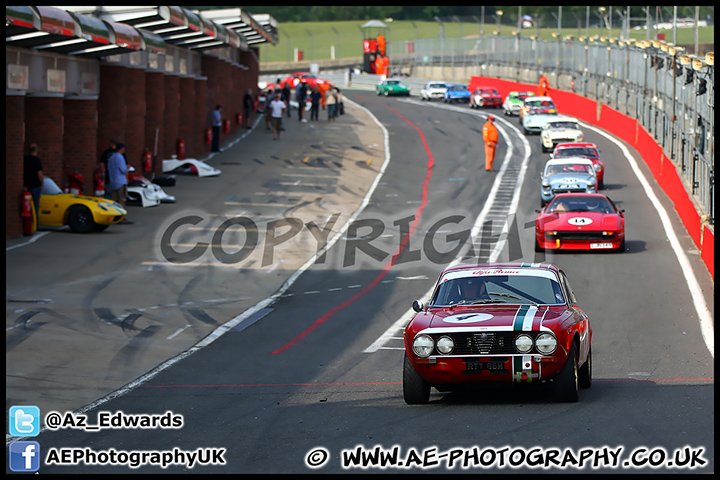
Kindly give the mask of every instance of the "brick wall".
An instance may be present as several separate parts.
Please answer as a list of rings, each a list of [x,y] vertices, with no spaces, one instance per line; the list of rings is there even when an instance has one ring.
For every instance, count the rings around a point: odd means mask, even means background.
[[[98,123],[97,112],[97,101],[93,99],[89,100],[76,100],[68,98],[63,101],[65,124],[65,128],[62,154],[64,166],[83,175],[83,194],[95,195],[94,173],[99,159],[98,155],[97,134]],[[61,178],[54,177],[55,182],[60,185]]]
[[[191,153],[197,151],[197,146],[198,138],[202,136],[197,134],[196,128],[196,123],[197,115],[195,111],[196,106],[195,97],[195,79],[188,77],[181,77],[179,80],[179,113],[182,119],[179,126],[178,137],[183,139],[185,143],[185,158],[191,158],[195,156]]]
[[[145,89],[146,91],[146,77],[144,69],[130,68],[125,70],[126,82],[126,87],[125,106],[126,111],[125,128],[125,140],[126,148],[125,155],[129,165],[133,166],[139,174],[142,172],[142,156],[146,148],[145,137],[146,105]]]
[[[164,149],[165,157],[160,157],[159,160],[169,158],[176,153],[179,134],[180,115],[181,117],[180,106],[179,77],[176,75],[165,75],[164,80],[165,109],[163,118],[164,130],[164,135],[161,139],[164,145]],[[183,116],[183,122],[185,117]]]
[[[120,66],[100,65],[100,90],[98,102],[98,130],[96,158],[100,158],[101,153],[109,146],[110,139],[123,143],[127,143],[126,132],[126,68]]]
[[[164,74],[160,72],[146,72],[145,91],[146,114],[145,123],[145,144],[149,147],[151,152],[155,154],[156,135],[157,137],[157,157],[154,165],[153,172],[157,175],[162,175],[162,159],[170,157],[166,154],[162,140],[164,136],[165,85]]]
[[[125,143],[128,162],[137,169],[142,169],[142,156],[146,147],[154,152],[156,135],[158,139],[156,160],[153,173],[162,176],[162,160],[176,153],[178,138],[182,136],[186,145],[186,156],[198,158],[209,151],[209,145],[204,143],[204,132],[211,125],[210,114],[217,104],[223,105],[223,118],[230,121],[231,134],[237,132],[236,115],[242,112],[242,99],[248,88],[256,92],[259,69],[257,62],[257,48],[254,52],[240,52],[240,62],[250,69],[241,69],[222,59],[203,56],[201,66],[203,78],[195,79],[108,64],[100,64],[100,91],[97,100],[64,98],[60,95],[6,95],[6,238],[16,238],[22,235],[22,220],[20,216],[20,198],[22,190],[22,161],[30,143],[38,143],[45,174],[53,179],[63,189],[66,183],[66,169],[83,173],[84,193],[95,194],[94,175],[97,162],[111,139]],[[228,136],[221,132],[221,142]]]
[[[63,167],[64,121],[64,99],[60,96],[45,97],[41,96],[26,96],[25,101],[25,139],[24,152],[28,152],[28,147],[33,143],[38,144],[39,149],[38,156],[42,159],[43,173],[54,180],[60,188],[64,188],[66,178]]]
[[[20,215],[21,209],[20,197],[23,189],[23,158],[25,153],[23,149],[24,143],[24,127],[25,123],[24,114],[25,97],[21,95],[6,95],[6,217],[6,238],[16,238],[22,235],[22,220]]]
[[[206,79],[198,79],[194,81],[195,85],[194,109],[195,115],[193,122],[195,126],[191,136],[195,137],[193,143],[194,146],[192,150],[188,150],[190,156],[195,157],[200,156],[209,151],[210,145],[205,143],[205,131],[210,125],[206,122],[207,92],[208,83]]]

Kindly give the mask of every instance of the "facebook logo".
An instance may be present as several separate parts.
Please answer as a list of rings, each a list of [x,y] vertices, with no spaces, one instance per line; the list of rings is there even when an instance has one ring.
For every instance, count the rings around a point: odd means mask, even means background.
[[[40,431],[40,409],[36,406],[12,406],[9,411],[9,432],[11,436],[18,437],[30,437],[37,436]]]
[[[38,442],[32,441],[15,441],[10,443],[9,450],[10,463],[9,467],[12,472],[35,472],[39,470],[40,462],[40,447]]]

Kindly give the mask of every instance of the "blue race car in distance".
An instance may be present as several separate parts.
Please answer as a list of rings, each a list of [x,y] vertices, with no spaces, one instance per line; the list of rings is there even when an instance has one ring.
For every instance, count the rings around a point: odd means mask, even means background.
[[[451,103],[460,102],[467,103],[470,101],[470,97],[471,93],[468,89],[466,85],[462,84],[448,84],[447,89],[444,94],[443,99],[444,103]]]

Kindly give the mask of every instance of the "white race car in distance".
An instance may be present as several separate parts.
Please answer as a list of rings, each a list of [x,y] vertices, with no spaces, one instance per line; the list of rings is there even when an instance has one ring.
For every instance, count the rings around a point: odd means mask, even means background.
[[[427,83],[424,89],[420,91],[421,100],[426,100],[430,101],[434,99],[443,99],[444,94],[447,89],[447,85],[445,82],[437,81],[433,81]]]

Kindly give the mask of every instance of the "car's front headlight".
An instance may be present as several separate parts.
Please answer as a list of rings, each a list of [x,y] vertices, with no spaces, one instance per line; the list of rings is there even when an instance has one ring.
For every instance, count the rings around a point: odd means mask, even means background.
[[[454,342],[451,337],[447,336],[443,336],[438,339],[436,346],[439,352],[443,354],[449,354],[453,351],[454,347]]]
[[[595,171],[596,172],[598,173],[602,170],[602,166],[599,164],[594,164],[593,167]]]
[[[515,342],[515,346],[519,353],[525,353],[529,352],[532,348],[533,344],[531,337],[525,334],[521,334],[516,338]]]
[[[415,354],[419,357],[425,357],[429,356],[432,352],[434,345],[433,339],[428,335],[423,334],[416,336],[413,342],[413,350]]]
[[[552,186],[547,181],[543,181],[542,184],[542,188],[547,189],[548,189]]]
[[[542,333],[535,339],[535,345],[539,353],[546,355],[552,354],[556,349],[558,344],[557,340],[555,336],[549,333]]]

